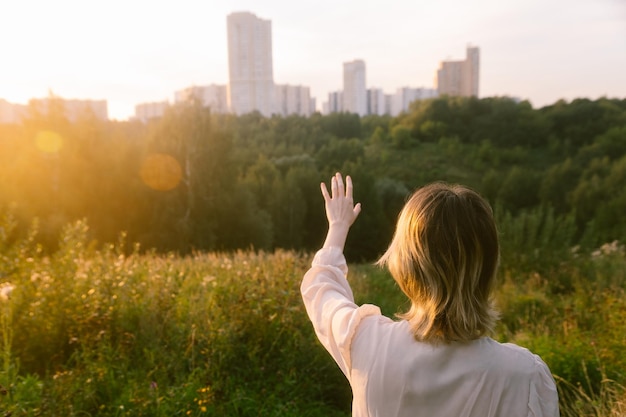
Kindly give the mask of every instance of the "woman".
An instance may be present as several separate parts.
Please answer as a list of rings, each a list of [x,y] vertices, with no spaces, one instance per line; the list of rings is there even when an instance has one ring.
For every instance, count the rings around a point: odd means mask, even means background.
[[[345,188],[339,172],[331,180],[331,193],[321,184],[329,227],[323,246],[317,253],[301,285],[304,304],[319,339],[332,356],[350,382],[353,393],[352,416],[427,416],[470,417],[559,416],[558,397],[554,381],[546,364],[536,355],[516,345],[499,343],[489,337],[497,317],[490,301],[499,257],[497,232],[491,208],[478,194],[464,187],[435,183],[417,190],[406,203],[399,217],[393,241],[378,263],[386,266],[411,303],[411,308],[396,321],[381,315],[380,308],[370,305],[356,306],[347,278],[347,268],[343,250],[349,229],[360,213],[361,205],[353,203],[351,178],[347,176]]]

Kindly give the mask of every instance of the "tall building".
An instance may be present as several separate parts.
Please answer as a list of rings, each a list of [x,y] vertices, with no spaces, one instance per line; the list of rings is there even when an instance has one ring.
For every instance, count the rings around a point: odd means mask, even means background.
[[[248,113],[256,110],[266,116],[271,116],[274,110],[274,105],[273,101],[275,93],[273,75],[272,38],[271,21],[258,18],[253,14],[248,12],[236,12],[227,16],[227,26],[229,69],[229,80],[227,97],[229,110],[238,115]]]
[[[343,104],[343,91],[336,91],[328,93],[328,101],[323,103],[322,114],[328,114],[335,113],[344,111]]]
[[[397,89],[395,94],[392,96],[390,114],[394,117],[405,111],[409,110],[410,105],[413,101],[437,97],[439,93],[435,89],[419,87],[421,88],[402,87]]]
[[[295,114],[303,116],[310,116],[315,110],[314,105],[314,101],[311,100],[309,87],[302,86],[282,85],[276,85],[275,88],[276,93],[275,102],[275,113],[285,116],[292,114]]]
[[[210,107],[211,111],[215,113],[228,113],[227,86],[223,85],[212,84],[205,86],[194,86],[181,90],[175,92],[175,102],[178,103],[187,101],[194,98],[199,100],[204,107]]]
[[[470,47],[468,46],[466,50],[466,70],[464,74],[467,80],[463,83],[468,87],[467,93],[471,96],[478,97],[479,93],[479,73],[480,65],[479,67],[480,56],[478,47]]]
[[[385,115],[385,94],[381,88],[371,88],[367,90],[367,114],[372,115]]]
[[[357,114],[363,116],[367,114],[366,70],[365,62],[362,60],[356,60],[344,63],[343,82],[343,111]]]
[[[317,102],[315,97],[310,97],[309,102],[309,106],[311,113],[311,115],[317,112]]]
[[[463,96],[469,97],[470,96],[478,97],[479,93],[479,48],[468,46],[466,50],[466,59],[462,61],[442,61],[437,72],[437,90],[440,95]]]

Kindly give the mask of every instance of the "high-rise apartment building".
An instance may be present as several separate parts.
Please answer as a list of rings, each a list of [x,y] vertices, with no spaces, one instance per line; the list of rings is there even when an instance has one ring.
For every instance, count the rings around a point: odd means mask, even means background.
[[[421,88],[402,87],[397,89],[395,94],[392,96],[391,103],[390,115],[397,116],[401,113],[409,110],[410,104],[417,100],[422,100],[437,97],[439,93],[435,89],[419,87]]]
[[[271,116],[274,110],[274,91],[271,21],[258,18],[254,14],[247,12],[236,12],[227,16],[227,26],[229,69],[229,79],[227,99],[230,111],[238,115],[248,113],[256,110],[266,116]]]
[[[440,95],[463,96],[471,96],[478,97],[479,91],[479,48],[468,46],[466,52],[466,59],[462,61],[442,61],[437,72],[437,90]]]
[[[322,104],[322,114],[328,114],[335,113],[344,111],[343,104],[343,91],[337,91],[328,93],[328,101]]]
[[[381,88],[371,88],[367,90],[367,114],[372,115],[385,115],[385,94]]]
[[[343,111],[357,114],[363,116],[367,114],[367,101],[366,78],[366,69],[364,60],[355,60],[353,61],[344,63],[343,82]]]
[[[310,116],[315,110],[314,105],[314,101],[311,100],[309,87],[302,86],[282,85],[276,85],[275,88],[276,93],[275,102],[275,113],[285,116],[292,114],[295,114],[303,116]]]

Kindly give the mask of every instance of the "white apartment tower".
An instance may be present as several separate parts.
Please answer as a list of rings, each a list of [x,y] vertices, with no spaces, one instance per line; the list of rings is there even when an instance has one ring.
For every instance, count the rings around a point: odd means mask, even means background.
[[[468,46],[466,52],[466,59],[462,61],[444,61],[440,63],[440,67],[437,72],[437,90],[440,95],[461,96],[471,97],[470,96],[478,97],[479,87],[479,48]]]
[[[236,12],[227,16],[227,26],[229,69],[229,81],[227,97],[229,110],[238,115],[248,113],[256,110],[265,116],[271,116],[274,110],[274,89],[273,70],[271,21],[258,18],[253,14],[248,12]]]
[[[367,90],[367,114],[372,115],[385,115],[385,94],[381,88],[371,88]]]
[[[401,113],[409,110],[411,103],[417,100],[423,100],[437,97],[438,93],[437,90],[429,88],[422,88],[402,87],[397,89],[395,94],[392,96],[391,100],[390,115],[395,117]]]
[[[293,114],[304,116],[310,116],[315,110],[314,105],[314,101],[311,100],[309,87],[302,86],[282,85],[276,85],[275,88],[276,93],[275,104],[275,113],[285,116]]]
[[[343,91],[336,91],[328,93],[328,101],[323,104],[323,108],[322,110],[323,114],[328,114],[340,112],[344,112],[343,105]]]
[[[344,63],[343,92],[343,111],[357,114],[363,116],[367,114],[367,101],[366,78],[366,73],[365,62],[362,60],[354,60],[354,61]]]

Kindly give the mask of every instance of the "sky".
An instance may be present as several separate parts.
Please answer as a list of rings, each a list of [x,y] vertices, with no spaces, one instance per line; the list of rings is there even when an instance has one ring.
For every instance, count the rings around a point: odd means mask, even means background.
[[[226,19],[231,12],[248,11],[272,22],[274,81],[279,84],[308,85],[319,109],[330,91],[342,90],[343,62],[361,59],[366,62],[366,84],[392,94],[399,87],[434,87],[436,71],[441,60],[463,60],[467,45],[480,47],[480,97],[506,95],[529,100],[534,107],[542,107],[563,99],[611,97],[626,98],[626,0],[288,0],[106,0],[0,0],[0,99],[25,105],[30,98],[43,98],[51,93],[64,98],[108,100],[109,118],[123,120],[134,115],[135,104],[174,99],[174,92],[193,85],[228,84],[228,63]]]

